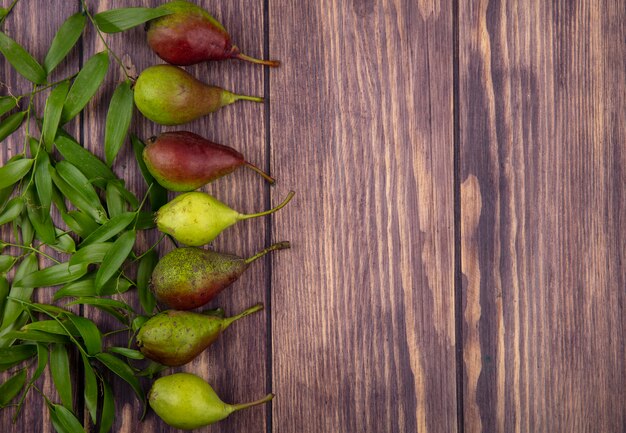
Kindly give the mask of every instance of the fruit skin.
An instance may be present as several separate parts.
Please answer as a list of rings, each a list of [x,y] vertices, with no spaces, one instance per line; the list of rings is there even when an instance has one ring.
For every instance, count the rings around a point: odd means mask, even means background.
[[[249,258],[244,259],[232,254],[227,254],[191,247],[174,249],[163,257],[154,268],[151,278],[151,288],[157,300],[171,308],[182,310],[187,310],[199,307],[209,302],[241,276],[251,263],[271,251],[290,248],[289,242],[278,242]]]
[[[256,169],[244,160],[243,155],[230,147],[211,142],[196,134],[186,131],[164,132],[149,140],[143,152],[143,158],[149,171],[158,182],[167,189],[174,191],[191,191],[230,173],[241,166],[248,165]],[[265,175],[270,181],[274,180]]]
[[[147,118],[162,125],[177,125],[189,122],[205,115],[216,111],[220,108],[241,99],[251,100],[257,102],[263,102],[262,98],[237,95],[218,87],[208,85],[198,80],[182,69],[171,65],[156,65],[146,69],[139,75],[134,88],[134,101],[139,111]]]
[[[148,358],[161,364],[169,366],[178,366],[183,365],[191,361],[212,344],[229,325],[240,318],[261,310],[263,307],[260,303],[235,316],[224,318],[211,314],[172,310],[168,310],[157,314],[144,323],[137,334],[136,341],[141,352]]]
[[[149,403],[152,408],[161,419],[171,426],[182,429],[189,430],[212,424],[226,418],[232,413],[236,411],[265,403],[271,400],[274,396],[270,394],[259,400],[253,402],[241,404],[227,404],[222,401],[208,383],[196,375],[188,373],[177,373],[157,379],[153,384],[148,396]]]
[[[280,65],[279,61],[255,59],[240,52],[239,48],[232,43],[230,36],[224,27],[204,9],[190,2],[179,0],[163,4],[160,8],[168,10],[171,14],[152,20],[147,24],[147,40],[150,47],[160,58],[169,63],[180,66],[187,66],[210,60],[223,60],[231,58],[237,58],[259,64],[275,67]]]

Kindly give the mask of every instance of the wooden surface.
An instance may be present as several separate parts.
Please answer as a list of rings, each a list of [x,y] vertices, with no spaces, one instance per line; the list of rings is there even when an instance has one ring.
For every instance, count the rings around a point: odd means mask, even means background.
[[[228,28],[235,42],[249,54],[281,59],[284,65],[274,71],[235,61],[199,65],[188,69],[200,79],[243,93],[266,95],[268,104],[239,103],[184,128],[239,149],[249,160],[275,174],[279,184],[271,189],[252,172],[242,170],[206,188],[239,211],[253,211],[269,207],[294,188],[297,198],[274,217],[245,222],[225,232],[215,243],[215,249],[248,255],[273,241],[291,240],[293,247],[257,263],[234,286],[214,301],[230,314],[262,300],[267,310],[235,324],[214,347],[184,369],[206,377],[226,401],[250,400],[273,390],[277,396],[272,404],[236,414],[223,423],[200,430],[208,432],[566,432],[626,432],[625,290],[626,154],[626,4],[618,0],[564,2],[485,0],[442,2],[436,0],[279,2],[202,0],[203,4]],[[56,27],[80,6],[77,1],[21,1],[4,29],[41,60]],[[88,148],[101,156],[105,112],[113,90],[122,76],[113,63],[105,87],[74,127]],[[115,382],[118,411],[115,432],[171,432],[152,412],[138,424],[139,406],[123,383]],[[106,37],[113,49],[137,72],[159,61],[146,45],[142,28]],[[32,393],[27,410],[11,425],[11,410],[0,411],[0,431],[52,432],[41,398]],[[63,76],[104,48],[90,29],[59,74]],[[140,197],[145,190],[128,143],[114,167]],[[27,84],[1,59],[2,80],[15,93],[26,92]],[[130,130],[145,138],[162,130],[136,113]],[[93,11],[140,4],[127,0],[90,2]],[[2,145],[3,162],[22,143],[17,134]],[[105,325],[109,319],[85,308],[85,313]],[[139,240],[141,249],[156,239],[150,233]],[[136,303],[134,292],[124,298]],[[48,378],[41,385],[51,390]]]

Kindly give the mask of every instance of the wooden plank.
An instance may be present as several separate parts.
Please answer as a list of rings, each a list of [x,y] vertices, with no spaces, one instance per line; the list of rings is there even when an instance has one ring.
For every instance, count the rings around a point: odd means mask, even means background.
[[[18,2],[3,26],[3,31],[18,42],[42,64],[54,35],[65,19],[78,11],[78,3],[61,0],[54,0],[45,3],[44,9],[55,10],[54,14],[42,13],[42,2]],[[6,433],[21,432],[26,431],[36,433],[53,431],[44,399],[36,390],[31,389],[24,401],[22,410],[13,423],[14,408],[0,409],[0,430]],[[14,71],[2,55],[0,55],[1,86],[0,95],[10,94],[17,95],[30,93],[33,85]],[[22,151],[25,140],[25,125],[17,131],[0,145],[0,165],[4,165],[7,159]],[[77,45],[49,77],[49,82],[55,82],[71,75],[78,70],[80,49]],[[59,401],[48,369],[35,383],[36,386],[54,402]],[[42,116],[48,91],[42,91],[34,100],[34,112]],[[51,302],[53,291],[43,289],[34,291],[33,298],[36,302]],[[9,227],[3,227],[0,235],[3,240],[14,239]],[[30,124],[31,135],[38,138],[41,133],[33,120]],[[51,266],[53,262],[40,256],[39,261],[40,268]],[[0,375],[1,382],[18,369],[12,369]],[[78,131],[78,122],[66,126],[71,133]],[[45,252],[56,257],[61,256],[50,248],[44,248]],[[27,109],[28,99],[24,98],[20,103],[20,109]],[[82,398],[74,398],[79,406],[73,409],[81,411]],[[12,248],[7,251],[14,255],[22,254],[18,249]],[[31,367],[29,371],[29,381],[32,373],[36,367]],[[4,1],[2,7],[8,7],[11,2]],[[73,385],[75,394],[78,385],[75,381]],[[54,218],[58,218],[58,214],[54,214]]]
[[[568,432],[623,431],[626,424],[624,390],[626,383],[624,302],[626,245],[622,234],[626,205],[624,192],[626,156],[624,118],[625,3],[618,1],[545,2],[485,1],[459,2],[461,174],[462,270],[464,277],[464,406],[465,432]]]
[[[284,61],[282,68],[271,72],[271,166],[280,183],[271,193],[275,202],[291,188],[298,192],[294,203],[273,217],[273,237],[290,239],[294,246],[291,253],[272,259],[272,378],[277,397],[273,404],[273,431],[277,433],[298,432],[457,432],[454,303],[453,142],[453,109],[452,6],[450,2],[422,1],[339,2],[326,0],[302,3],[269,2],[270,57]]]
[[[211,383],[222,398],[228,402],[241,402],[259,398],[265,393],[266,353],[266,317],[261,313],[245,319],[231,327],[219,342],[189,365],[172,371],[189,371],[200,375]],[[131,130],[139,136],[146,138],[166,130],[189,130],[217,142],[232,146],[239,150],[251,161],[263,167],[266,163],[264,117],[264,104],[239,103],[201,120],[178,127],[163,128],[145,119],[136,110]],[[263,42],[262,1],[246,2],[242,1],[231,2],[204,1],[196,3],[207,8],[230,32],[235,41],[253,53],[261,51]],[[242,93],[263,95],[263,72],[261,68],[235,61],[209,63],[187,68],[189,72],[203,81]],[[263,197],[267,188],[263,180],[249,170],[240,170],[204,189],[234,208],[248,212],[260,209],[265,205]],[[228,314],[233,314],[258,302],[265,302],[266,286],[266,269],[263,262],[258,262],[231,288],[208,306],[222,306]],[[105,36],[112,49],[139,72],[151,65],[163,63],[149,48],[145,40],[144,30],[141,26],[127,32]],[[214,242],[214,249],[246,256],[264,247],[266,222],[254,219],[230,229]],[[103,155],[104,121],[107,107],[115,85],[123,77],[114,64],[115,74],[110,74],[105,89],[90,107],[85,118],[85,135],[90,149],[99,155]],[[140,411],[139,405],[123,383],[115,382],[118,414],[113,431],[120,432],[136,431]],[[212,432],[242,431],[257,432],[265,431],[265,408],[255,408],[237,414],[211,429]],[[128,141],[118,157],[115,171],[126,180],[131,190],[142,196],[146,190],[135,163]],[[141,425],[141,430],[159,432],[174,432],[151,411]],[[93,33],[88,33],[84,55],[85,59],[104,48]],[[136,6],[136,1],[102,1],[97,3],[97,11],[114,8]],[[138,250],[145,249],[159,237],[153,232],[141,237]],[[158,6],[162,1],[144,1],[142,6]],[[138,305],[136,295],[132,293],[124,298]],[[100,322],[110,320],[94,312],[93,316]],[[162,244],[161,253],[172,248],[168,245]]]

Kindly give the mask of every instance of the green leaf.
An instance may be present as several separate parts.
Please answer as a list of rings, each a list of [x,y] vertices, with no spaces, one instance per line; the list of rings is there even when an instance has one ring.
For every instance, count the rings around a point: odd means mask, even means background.
[[[146,183],[148,186],[152,185],[152,186],[149,192],[149,196],[152,210],[155,211],[168,202],[167,195],[167,190],[156,181],[149,171],[143,159],[143,152],[145,145],[138,137],[132,134],[131,139],[136,160]]]
[[[86,17],[80,11],[70,17],[64,22],[56,33],[44,61],[44,67],[49,75],[56,67],[67,55],[72,48],[77,42],[81,35],[84,29],[86,21]]]
[[[147,314],[152,314],[153,311],[156,305],[156,300],[152,292],[149,287],[149,283],[151,278],[152,273],[158,261],[158,255],[154,249],[148,253],[140,260],[137,273],[137,285],[140,302],[143,309]]]
[[[108,165],[111,166],[126,138],[132,117],[134,104],[130,81],[127,79],[118,86],[114,92],[108,110],[105,129],[105,158]]]
[[[6,406],[17,396],[24,386],[27,377],[26,373],[26,369],[21,369],[19,372],[12,376],[1,385],[0,386],[0,409]]]
[[[47,74],[43,68],[22,46],[2,32],[0,32],[0,50],[7,60],[14,68],[17,72],[30,81],[36,84],[45,84]]]
[[[101,223],[106,220],[106,213],[100,203],[97,195],[93,196],[88,192],[89,188],[83,185],[73,185],[61,177],[55,169],[51,169],[50,172],[54,183],[59,189],[78,209],[91,217],[92,219]],[[93,187],[89,185],[94,192]]]
[[[97,420],[98,392],[98,385],[95,373],[87,357],[83,354],[81,354],[84,367],[84,396],[85,404],[90,414],[93,423],[95,424]]]
[[[99,292],[103,285],[118,272],[124,262],[132,250],[136,239],[136,233],[133,229],[122,234],[114,243],[114,244],[104,257],[101,266],[96,275],[95,282],[96,291]]]
[[[139,212],[137,215],[136,228],[139,230],[145,230],[156,227],[155,217],[156,218],[155,212]]]
[[[18,99],[12,96],[4,96],[0,97],[0,116],[2,116],[17,106],[18,100]]]
[[[55,232],[57,236],[55,244],[50,244],[49,246],[54,249],[61,252],[72,254],[76,252],[75,242],[71,236],[57,228],[55,228]]]
[[[86,433],[81,423],[71,411],[64,406],[73,407],[64,402],[64,405],[53,405],[58,421],[62,425],[66,432],[71,433]]]
[[[24,202],[23,198],[18,196],[10,200],[4,210],[0,216],[0,225],[8,223],[16,219],[22,212],[24,208]]]
[[[69,89],[70,84],[69,81],[64,81],[52,90],[46,101],[44,112],[42,131],[42,135],[43,141],[48,152],[52,151],[52,146],[55,139],[63,108]]]
[[[84,202],[87,208],[96,210],[97,218],[94,215],[94,220],[101,223],[107,220],[106,213],[94,188],[90,182],[76,166],[67,161],[62,161],[56,164],[56,168],[57,174],[80,195],[80,201],[75,197],[70,197],[70,201]]]
[[[123,230],[130,224],[131,224],[135,217],[134,213],[128,212],[130,213],[124,213],[112,218],[88,236],[80,245],[81,248],[96,242],[103,242],[108,240],[120,233]]]
[[[7,338],[12,338],[18,340],[35,342],[40,343],[49,343],[68,344],[72,341],[69,338],[61,335],[40,331],[33,330],[31,331],[14,331],[7,333]]]
[[[6,348],[10,346],[15,342],[14,338],[7,337],[7,334],[19,329],[23,326],[30,320],[30,315],[26,312],[22,312],[15,320],[6,327],[0,330],[0,348]]]
[[[6,304],[2,323],[0,329],[5,329],[17,319],[24,309],[22,304],[11,299]],[[19,280],[37,271],[38,267],[37,258],[33,252],[23,259],[15,274],[14,280]],[[29,300],[33,291],[32,289],[24,289],[14,284],[12,285],[9,295],[10,297],[22,300]]]
[[[133,209],[137,209],[140,205],[139,201],[136,196],[125,187],[123,180],[119,179],[108,181],[107,185],[107,189],[109,186],[116,190],[123,199],[129,204],[130,204]]]
[[[102,413],[100,423],[99,433],[108,433],[113,425],[115,414],[115,406],[113,394],[110,385],[106,381],[102,381],[103,389],[103,398]]]
[[[107,210],[110,218],[121,214],[127,211],[125,204],[125,200],[120,193],[114,182],[108,182],[106,188],[106,200]]]
[[[87,237],[97,230],[100,226],[88,215],[83,212],[79,211],[72,211],[68,212],[61,212],[61,216],[63,220],[71,230],[78,234],[80,237],[85,238]]]
[[[31,384],[35,382],[43,373],[48,362],[48,351],[46,346],[41,343],[36,344],[37,349],[37,353],[38,363],[37,368],[30,381]]]
[[[54,296],[54,301],[65,297],[85,297],[98,296],[98,295],[95,289],[95,273],[85,277],[85,279],[70,283],[57,291]],[[132,287],[132,283],[125,279],[111,279],[102,287],[100,295],[105,296],[116,294],[124,293]]]
[[[50,215],[50,209],[53,195],[52,188],[52,182],[50,176],[50,168],[51,166],[48,153],[43,151],[40,151],[36,159],[37,163],[36,165],[34,178],[38,196],[42,209],[42,213],[45,215]]]
[[[67,304],[68,306],[75,305],[83,305],[104,306],[118,309],[122,310],[126,310],[134,313],[134,309],[129,305],[124,302],[113,299],[108,299],[94,296],[92,297],[81,297]]]
[[[42,320],[30,323],[22,327],[21,331],[39,331],[53,334],[64,335],[66,336],[69,335],[67,326],[62,326],[57,320],[53,319],[47,320]]]
[[[14,363],[18,363],[23,361],[32,357],[36,354],[36,347],[32,345],[18,345],[6,348],[0,348],[0,359],[3,364]]]
[[[24,177],[29,171],[33,164],[34,160],[27,158],[14,161],[6,164],[0,168],[0,188],[5,188],[14,184]]]
[[[29,218],[27,214],[22,214],[15,222],[21,229],[21,233],[22,237],[21,242],[24,245],[31,245],[33,241],[34,237],[34,230]]]
[[[140,360],[145,358],[145,356],[140,352],[139,351],[123,347],[109,347],[107,350],[112,353],[115,353],[123,356],[130,359]]]
[[[18,112],[9,116],[0,123],[0,142],[4,140],[19,128],[25,118],[26,112]]]
[[[9,271],[13,266],[16,263],[17,259],[16,257],[9,255],[0,255],[0,273],[5,273]]]
[[[32,224],[39,239],[46,244],[52,244],[56,242],[56,235],[54,225],[50,213],[42,213],[42,207],[36,194],[34,188],[30,188],[26,191],[25,196],[27,207],[27,211],[28,217]]]
[[[66,262],[43,269],[25,276],[22,278],[14,282],[14,286],[25,288],[38,287],[48,287],[62,284],[77,280],[87,273],[88,265],[84,263],[76,265],[71,265]]]
[[[82,264],[80,263],[89,264],[93,264],[102,262],[106,254],[114,244],[111,242],[100,242],[98,243],[94,243],[81,248],[72,256],[69,262],[71,265]]]
[[[10,290],[10,285],[7,279],[4,275],[0,275],[0,319],[1,319],[4,312],[4,307],[8,297]],[[0,257],[4,257],[5,256],[0,256]]]
[[[95,15],[94,19],[99,29],[105,33],[114,33],[124,31],[153,19],[173,13],[163,8],[148,8],[134,7],[132,8],[124,8],[108,10]]]
[[[49,361],[50,365],[50,369],[55,387],[63,404],[71,408],[73,404],[72,389],[72,384],[70,374],[70,368],[69,359],[66,347],[61,344],[56,343],[51,345],[50,352],[50,357]]]
[[[106,180],[113,180],[117,178],[110,168],[94,155],[70,137],[64,134],[59,134],[56,139],[56,148],[63,157],[65,159],[81,170],[84,175],[96,186],[103,187],[106,185]]]
[[[72,119],[86,106],[90,99],[94,96],[104,79],[109,67],[109,59],[107,51],[103,51],[94,55],[87,61],[82,69],[78,74],[68,94],[65,102],[61,119],[61,123],[66,123]]]
[[[72,322],[80,334],[84,343],[86,351],[90,355],[94,355],[102,351],[102,337],[98,328],[93,321],[83,317],[72,315],[68,315],[69,320]]]
[[[100,353],[94,356],[105,365],[110,370],[129,384],[133,389],[139,400],[143,403],[145,409],[146,398],[138,379],[135,376],[130,366],[118,358],[108,353]]]

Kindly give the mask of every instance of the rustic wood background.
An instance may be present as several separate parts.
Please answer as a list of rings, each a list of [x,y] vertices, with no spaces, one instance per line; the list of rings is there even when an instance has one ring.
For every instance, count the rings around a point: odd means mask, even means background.
[[[622,233],[626,220],[626,2],[619,0],[542,1],[322,0],[309,2],[200,0],[229,30],[235,42],[248,54],[280,59],[284,65],[275,71],[236,61],[198,65],[188,69],[202,80],[244,93],[266,95],[268,104],[241,103],[183,127],[234,147],[279,179],[272,189],[253,173],[242,170],[206,188],[238,210],[253,211],[278,203],[291,188],[298,192],[293,202],[273,217],[249,221],[232,228],[215,242],[217,249],[248,255],[273,241],[290,240],[294,247],[257,263],[233,287],[214,302],[232,313],[262,300],[267,310],[235,324],[214,347],[184,369],[206,377],[226,401],[250,400],[273,390],[277,396],[271,405],[247,410],[201,432],[335,433],[466,432],[626,432],[626,242]],[[41,60],[56,29],[67,16],[81,9],[78,1],[21,0],[4,29]],[[104,89],[73,128],[89,149],[102,156],[104,118],[109,99],[122,75],[113,64]],[[115,382],[118,407],[115,432],[171,432],[152,412],[139,424],[139,405],[123,383]],[[142,27],[106,37],[112,47],[137,72],[160,60],[148,49]],[[48,432],[52,430],[41,398],[33,392],[24,413],[11,425],[11,410],[0,411],[2,432]],[[103,47],[91,27],[57,75],[66,76]],[[139,196],[146,192],[128,145],[117,158],[116,171]],[[29,86],[1,59],[2,80],[13,93],[23,93]],[[88,1],[91,11],[161,3],[160,1]],[[146,138],[163,130],[137,114],[130,130]],[[1,146],[2,161],[21,145],[18,134]],[[104,325],[108,318],[85,311]],[[147,246],[156,235],[150,234],[140,240]],[[40,386],[51,391],[49,377]]]

